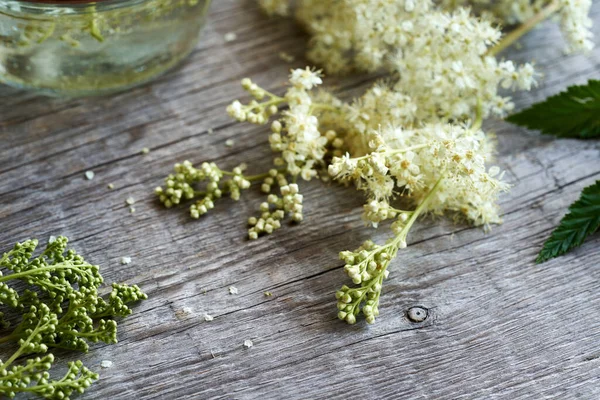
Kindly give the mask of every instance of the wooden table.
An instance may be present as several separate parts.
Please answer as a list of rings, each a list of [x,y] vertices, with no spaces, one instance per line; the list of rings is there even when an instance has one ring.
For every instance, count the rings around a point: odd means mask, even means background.
[[[113,97],[77,100],[48,99],[4,87],[0,89],[0,251],[7,251],[15,241],[63,234],[91,262],[101,265],[106,280],[138,283],[151,298],[136,307],[133,315],[120,323],[119,345],[98,345],[81,359],[102,376],[83,399],[351,399],[576,399],[600,399],[600,241],[597,235],[572,254],[538,266],[533,261],[541,245],[582,189],[600,178],[600,145],[594,141],[557,140],[498,122],[487,122],[485,128],[498,134],[498,162],[515,188],[501,200],[506,222],[486,234],[481,230],[444,221],[422,220],[411,235],[409,248],[395,261],[382,298],[381,316],[376,324],[349,326],[337,320],[333,291],[348,281],[336,256],[340,250],[354,248],[371,235],[383,241],[388,231],[375,232],[360,221],[362,198],[351,189],[315,182],[304,185],[305,222],[254,242],[246,241],[246,218],[255,213],[262,197],[258,190],[249,192],[239,203],[221,202],[213,212],[198,221],[190,220],[185,208],[164,210],[152,193],[177,161],[214,161],[227,168],[245,160],[254,172],[270,166],[267,129],[232,122],[223,110],[233,98],[245,98],[238,81],[247,75],[274,92],[282,93],[289,68],[304,65],[305,36],[289,21],[272,21],[262,15],[252,0],[215,0],[202,41],[186,64],[150,85]],[[548,23],[528,36],[509,56],[519,62],[534,58],[545,77],[539,89],[514,97],[518,109],[600,74],[600,47],[589,56],[564,57],[559,31]],[[364,77],[328,78],[327,83],[346,99],[364,89],[370,81]],[[416,305],[429,309],[429,317],[422,323],[410,323],[405,312]],[[593,9],[597,33],[600,38],[600,2]],[[59,352],[61,366],[79,355]],[[279,57],[282,50],[298,59],[290,65]],[[131,214],[124,200],[134,196],[136,212]],[[235,42],[223,40],[228,32],[238,33]],[[103,359],[113,361],[113,368],[101,369]],[[122,256],[133,258],[129,266],[119,263]],[[96,172],[93,181],[84,177],[87,170]],[[242,343],[249,338],[255,345],[248,350]],[[215,317],[211,323],[203,321],[205,312]],[[236,296],[227,291],[232,285],[240,290]]]

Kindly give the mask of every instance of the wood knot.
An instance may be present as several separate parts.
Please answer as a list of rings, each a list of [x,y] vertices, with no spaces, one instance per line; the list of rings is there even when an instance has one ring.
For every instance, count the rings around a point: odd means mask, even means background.
[[[417,306],[415,307],[411,307],[407,312],[407,317],[411,322],[418,323],[425,321],[427,318],[429,313],[427,308]]]

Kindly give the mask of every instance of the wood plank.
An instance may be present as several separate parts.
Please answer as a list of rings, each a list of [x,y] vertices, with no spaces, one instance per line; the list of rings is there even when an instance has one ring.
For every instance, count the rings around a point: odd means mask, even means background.
[[[336,253],[355,247],[370,236],[383,241],[388,233],[364,227],[360,219],[361,198],[347,188],[315,182],[303,185],[306,222],[255,242],[245,240],[246,218],[254,214],[263,196],[252,190],[233,208],[228,200],[199,221],[190,221],[184,208],[164,211],[151,193],[176,162],[187,158],[194,162],[214,161],[227,168],[246,160],[256,172],[268,168],[270,155],[265,129],[231,122],[223,110],[231,100],[243,95],[238,82],[245,75],[280,94],[290,66],[277,56],[282,49],[298,58],[294,66],[304,66],[305,37],[291,22],[264,18],[252,0],[222,0],[214,2],[203,38],[187,63],[154,83],[113,97],[77,100],[47,99],[5,87],[0,89],[0,132],[4,145],[0,150],[0,252],[19,240],[63,234],[71,238],[72,246],[100,266],[107,281],[137,282],[151,296],[120,324],[120,344],[98,345],[80,359],[102,375],[83,399],[204,399],[307,398],[480,399],[600,398],[600,333],[600,239],[597,235],[574,253],[540,266],[533,264],[538,249],[583,187],[600,178],[600,144],[590,141],[555,140],[496,121],[487,121],[486,129],[498,132],[498,162],[515,188],[501,200],[506,222],[489,233],[441,220],[424,220],[411,232],[410,245],[395,262],[383,292],[380,320],[373,326],[348,326],[337,320],[333,291],[347,281]],[[564,57],[557,28],[548,23],[527,37],[509,56],[521,62],[533,58],[546,76],[538,90],[514,96],[520,108],[572,85],[600,75],[600,48],[588,56]],[[369,85],[365,77],[328,78],[327,84],[347,99]],[[429,309],[429,318],[416,324],[406,319],[406,311],[415,305]],[[80,355],[59,353],[61,367]],[[124,200],[133,195],[137,212],[130,214]],[[600,38],[600,5],[592,7]],[[239,39],[227,44],[222,37],[233,30]],[[113,368],[100,369],[101,360],[112,360]],[[92,169],[97,176],[89,182],[83,174]],[[120,264],[121,256],[133,257],[130,265]],[[228,294],[230,284],[239,288],[239,295]],[[251,350],[243,347],[246,338],[255,342]],[[224,146],[227,139],[235,139],[233,148]],[[204,312],[216,318],[205,323]],[[148,155],[140,154],[145,146],[152,150]]]

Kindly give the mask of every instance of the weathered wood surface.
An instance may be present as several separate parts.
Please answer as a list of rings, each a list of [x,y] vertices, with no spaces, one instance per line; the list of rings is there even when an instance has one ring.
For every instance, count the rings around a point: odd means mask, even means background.
[[[178,160],[212,160],[229,167],[244,159],[256,172],[268,167],[270,155],[265,129],[231,122],[223,111],[229,101],[243,95],[237,81],[247,75],[276,92],[281,92],[289,66],[277,56],[282,49],[298,57],[295,66],[302,66],[305,37],[289,21],[272,22],[259,13],[252,0],[219,0],[214,3],[203,39],[187,64],[151,85],[109,98],[77,100],[46,99],[4,87],[0,89],[0,251],[6,251],[16,240],[62,234],[92,262],[102,265],[106,280],[139,283],[151,297],[120,325],[120,344],[108,346],[99,345],[81,359],[102,376],[83,399],[195,399],[314,398],[467,399],[600,399],[600,257],[598,236],[568,256],[538,266],[533,263],[537,250],[583,187],[600,178],[600,145],[592,141],[555,140],[496,121],[486,125],[498,133],[499,162],[515,189],[502,199],[506,222],[489,233],[443,221],[422,221],[411,235],[409,248],[395,261],[381,304],[382,315],[375,326],[345,324],[337,320],[333,291],[347,280],[336,257],[339,250],[356,247],[370,235],[382,240],[386,234],[364,227],[360,219],[361,198],[347,189],[314,182],[304,187],[306,222],[255,242],[245,241],[245,219],[256,210],[261,195],[253,192],[231,209],[227,202],[199,221],[190,221],[185,210],[163,210],[151,193]],[[600,77],[600,48],[589,57],[562,55],[560,34],[551,23],[532,33],[510,56],[518,60],[534,59],[546,77],[538,90],[515,96],[520,108],[573,84]],[[328,79],[342,96],[350,96],[368,84],[364,78]],[[418,304],[431,310],[424,323],[412,324],[405,316],[407,309]],[[136,212],[130,215],[124,199],[136,197]],[[600,37],[600,3],[594,4],[594,17]],[[222,35],[235,31],[238,40],[226,44]],[[100,369],[102,359],[115,362],[111,369]],[[133,257],[131,265],[120,265],[121,256]],[[91,182],[83,178],[88,169],[97,174]],[[230,284],[239,288],[239,295],[228,294]],[[78,355],[61,354],[61,364]],[[255,342],[252,349],[242,347],[247,338]],[[216,317],[211,323],[202,319],[206,312]],[[233,148],[224,146],[227,139],[235,139]],[[143,147],[153,150],[142,156]]]

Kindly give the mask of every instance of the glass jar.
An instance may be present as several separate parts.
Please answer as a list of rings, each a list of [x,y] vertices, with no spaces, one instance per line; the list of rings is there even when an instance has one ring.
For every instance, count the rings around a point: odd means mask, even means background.
[[[93,3],[83,0],[38,0],[34,2],[19,0],[0,0],[0,82],[13,86],[35,90],[46,94],[71,97],[103,94],[122,90],[148,81],[176,65],[192,51],[196,44],[211,0],[103,0]]]

